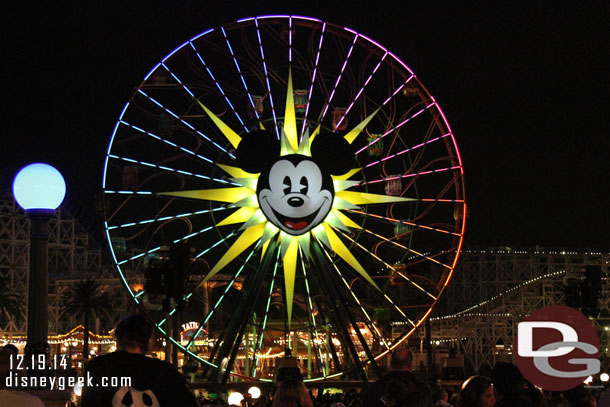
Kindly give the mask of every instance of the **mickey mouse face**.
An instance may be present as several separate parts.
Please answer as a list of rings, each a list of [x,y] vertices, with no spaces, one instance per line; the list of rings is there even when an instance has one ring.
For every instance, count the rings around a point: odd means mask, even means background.
[[[300,235],[305,233],[321,223],[331,209],[334,193],[331,179],[329,175],[325,175],[314,161],[305,156],[299,155],[289,155],[283,157],[274,163],[267,172],[260,174],[257,194],[259,205],[268,220],[287,233],[294,235]]]

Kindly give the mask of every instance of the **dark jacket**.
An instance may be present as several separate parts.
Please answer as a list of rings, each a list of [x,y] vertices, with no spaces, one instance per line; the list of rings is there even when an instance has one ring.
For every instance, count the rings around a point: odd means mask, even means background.
[[[413,382],[416,386],[421,394],[425,396],[429,401],[431,405],[432,401],[432,394],[428,385],[418,379],[414,373],[410,371],[402,371],[394,370],[386,374],[383,378],[372,383],[365,395],[363,401],[363,407],[384,407],[384,404],[380,400],[383,395],[387,385],[390,380],[401,380],[407,382]]]
[[[139,405],[153,405],[163,407],[194,407],[198,405],[195,397],[188,387],[187,383],[174,366],[161,360],[123,351],[118,351],[92,359],[87,365],[85,371],[85,380],[90,376],[94,387],[83,387],[82,407],[110,407],[119,403],[113,404],[113,398],[125,401],[122,405],[131,405],[132,400]],[[110,382],[104,387],[102,381],[103,377],[112,378],[117,377],[119,381],[114,383]],[[120,382],[122,376],[131,378],[130,387]]]

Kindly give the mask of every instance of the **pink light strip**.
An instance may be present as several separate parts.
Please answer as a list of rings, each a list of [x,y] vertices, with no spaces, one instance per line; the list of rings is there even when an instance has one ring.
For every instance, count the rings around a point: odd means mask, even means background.
[[[417,176],[421,175],[425,175],[435,173],[439,173],[459,169],[462,167],[458,166],[453,166],[451,167],[431,170],[414,173],[405,174],[400,176],[389,177],[381,179],[378,179],[361,183],[354,185],[355,186],[367,185],[372,184],[398,179],[408,178]]]
[[[336,90],[341,79],[347,64],[354,48],[356,42],[359,36],[360,35],[356,33],[347,55],[340,72],[338,77],[332,90],[328,101],[318,122],[322,122],[335,94]]]
[[[223,27],[220,28],[222,32],[229,50],[232,56],[235,65],[245,89],[251,104],[253,110],[258,120],[260,120],[260,116],[256,110],[252,97],[249,91],[243,75],[235,55],[232,48],[229,40]]]
[[[311,97],[313,90],[314,85],[317,72],[320,55],[323,42],[325,29],[327,24],[324,22],[322,26],[315,62],[311,83],[308,95],[308,99],[304,116],[303,125],[301,132],[302,135],[304,133],[307,122],[306,118],[309,110]]]
[[[419,144],[409,148],[401,151],[395,154],[390,155],[385,157],[380,160],[375,161],[370,163],[365,166],[365,168],[367,168],[380,163],[388,160],[395,157],[406,153],[413,150],[434,142],[451,135],[451,133],[448,133],[443,135]]]
[[[427,106],[417,112],[394,127],[383,134],[380,138],[384,138],[384,137],[400,128],[411,120],[415,118],[427,110],[431,107],[436,105],[436,101]],[[371,145],[378,141],[380,139],[373,141],[356,152],[356,155],[360,154],[361,152],[365,150]]]
[[[270,101],[273,117],[275,125],[275,129],[278,140],[280,137],[274,105],[273,99],[271,91],[268,72],[264,54],[259,26],[257,17],[255,18],[255,22],[259,46],[265,75],[266,83]]]
[[[460,237],[462,236],[462,234],[453,232],[424,225],[418,224],[412,222],[404,221],[392,218],[356,210],[347,210],[348,212],[357,214],[365,216],[369,216],[375,218],[388,221],[392,223],[398,223],[416,227],[419,228],[433,231]]]
[[[386,52],[379,61],[367,79],[362,87],[361,87],[353,101],[351,103],[346,110],[346,111],[337,124],[337,127],[339,127],[354,105],[361,95],[365,88],[368,84],[388,54],[387,52]]]

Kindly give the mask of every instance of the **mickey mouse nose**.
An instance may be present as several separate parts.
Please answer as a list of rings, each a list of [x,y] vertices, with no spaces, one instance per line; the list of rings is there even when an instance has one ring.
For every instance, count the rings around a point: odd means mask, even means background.
[[[302,198],[298,197],[292,197],[288,199],[288,204],[293,207],[299,207],[303,205],[304,204],[304,200]]]

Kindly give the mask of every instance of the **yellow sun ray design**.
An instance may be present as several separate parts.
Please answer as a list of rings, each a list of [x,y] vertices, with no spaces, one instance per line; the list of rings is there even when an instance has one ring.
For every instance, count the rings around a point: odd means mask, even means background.
[[[218,223],[218,226],[242,224],[237,238],[204,278],[203,282],[208,281],[252,245],[264,256],[273,238],[278,238],[284,271],[284,286],[289,330],[291,324],[297,264],[299,256],[311,257],[310,245],[318,242],[333,251],[350,267],[375,288],[380,289],[334,230],[360,229],[361,226],[344,214],[341,209],[358,209],[357,205],[413,201],[409,198],[351,191],[348,190],[360,183],[349,179],[362,169],[354,168],[344,174],[331,176],[334,189],[334,198],[326,216],[310,230],[300,234],[289,234],[279,229],[261,209],[257,191],[260,174],[247,172],[238,167],[224,164],[215,164],[230,176],[231,181],[239,185],[235,187],[182,191],[161,192],[160,195],[210,201],[225,202],[238,209]],[[304,130],[299,143],[294,96],[292,72],[289,68],[286,95],[286,102],[283,126],[280,130],[280,155],[298,154],[307,157],[311,156],[310,148],[312,141],[320,134],[321,124],[310,134],[309,127]],[[243,138],[198,100],[198,104],[233,147],[237,148]],[[352,144],[379,111],[379,108],[343,136],[348,143]]]

